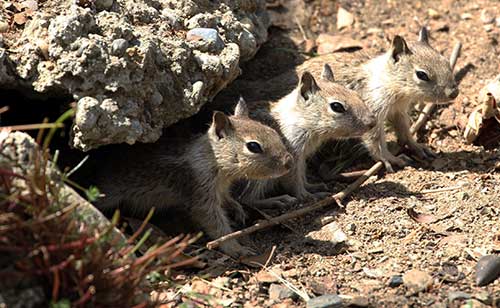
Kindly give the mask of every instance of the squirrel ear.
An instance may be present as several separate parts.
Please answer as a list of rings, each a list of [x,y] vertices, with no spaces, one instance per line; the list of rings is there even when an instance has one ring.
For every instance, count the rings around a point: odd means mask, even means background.
[[[401,55],[407,54],[411,54],[411,52],[408,47],[406,42],[401,36],[397,35],[393,38],[392,44],[392,48],[391,52],[392,56],[396,63],[400,59]]]
[[[316,93],[319,89],[315,79],[314,78],[311,73],[307,72],[304,72],[301,77],[299,84],[300,93],[302,97],[306,100],[308,100],[312,94]]]
[[[419,42],[425,43],[425,44],[429,45],[429,37],[427,28],[424,26],[420,29],[419,34]]]
[[[217,139],[221,139],[227,137],[232,129],[232,125],[230,120],[227,115],[219,111],[215,111],[213,115],[213,119],[212,124],[210,128],[210,134],[214,135]]]
[[[323,67],[323,69],[321,75],[321,79],[326,80],[324,81],[329,81],[334,82],[334,75],[332,69],[329,65],[325,63]]]
[[[240,96],[239,100],[235,108],[234,115],[237,116],[244,117],[248,117],[249,115],[249,111],[246,102],[242,96]]]

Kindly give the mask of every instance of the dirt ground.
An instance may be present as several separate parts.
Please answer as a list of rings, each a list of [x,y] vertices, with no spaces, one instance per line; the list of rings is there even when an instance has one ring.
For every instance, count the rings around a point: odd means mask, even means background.
[[[500,25],[483,23],[481,16],[483,9],[500,18],[500,3],[496,1],[383,1],[275,0],[269,2],[274,24],[269,42],[263,46],[256,58],[245,65],[240,80],[255,80],[269,78],[307,59],[305,38],[314,40],[319,33],[340,34],[362,42],[363,48],[381,51],[388,47],[388,39],[397,34],[414,41],[421,25],[428,25],[431,35],[431,44],[448,57],[456,41],[464,44],[456,68],[459,75],[461,93],[454,105],[439,108],[419,135],[419,141],[426,143],[439,154],[434,161],[417,163],[391,174],[382,173],[370,179],[347,200],[345,209],[332,208],[289,222],[290,229],[280,226],[252,234],[245,242],[260,252],[276,247],[266,269],[253,268],[230,261],[227,257],[211,252],[205,269],[175,272],[172,276],[185,294],[182,298],[198,306],[305,307],[305,298],[326,294],[339,294],[347,305],[382,307],[465,307],[500,306],[500,280],[479,288],[474,277],[477,260],[481,254],[500,253],[500,176],[498,172],[500,153],[498,149],[486,150],[481,147],[466,145],[453,115],[466,115],[474,107],[476,95],[486,82],[500,73],[499,45]],[[433,277],[426,290],[416,291],[396,282],[414,268]],[[339,31],[335,27],[338,4],[355,16],[355,25]],[[344,244],[335,245],[333,226],[341,230],[348,237]],[[364,169],[374,163],[364,158],[351,166],[349,170]],[[332,193],[340,190],[348,184],[331,182]],[[301,296],[293,295],[289,290],[295,288],[301,291]],[[159,287],[158,294],[173,295],[168,292]],[[326,227],[322,227],[321,218],[330,220]],[[278,210],[267,214],[278,215]],[[196,292],[213,295],[202,296]],[[304,30],[298,30],[298,22]]]

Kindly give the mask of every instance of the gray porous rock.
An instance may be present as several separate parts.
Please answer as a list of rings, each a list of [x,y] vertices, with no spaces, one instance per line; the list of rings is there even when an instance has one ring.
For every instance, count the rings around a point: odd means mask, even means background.
[[[265,0],[101,0],[97,1],[77,0],[48,0],[21,26],[10,29],[15,35],[6,35],[0,48],[0,87],[26,90],[31,89],[45,97],[61,97],[72,96],[77,103],[77,114],[72,130],[72,146],[85,151],[107,144],[145,142],[155,142],[160,136],[163,128],[198,112],[201,107],[237,77],[240,73],[239,64],[253,57],[267,38],[267,29],[270,23],[265,7]]]

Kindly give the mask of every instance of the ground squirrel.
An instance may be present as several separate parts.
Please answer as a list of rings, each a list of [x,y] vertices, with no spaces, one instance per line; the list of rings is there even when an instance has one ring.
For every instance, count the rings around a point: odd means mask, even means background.
[[[325,191],[327,187],[323,184],[309,184],[306,179],[306,161],[326,140],[359,137],[375,126],[377,122],[366,105],[357,93],[333,82],[333,73],[328,65],[324,65],[324,70],[321,78],[316,79],[308,72],[303,73],[298,84],[294,90],[286,96],[275,102],[264,101],[248,103],[250,118],[261,122],[275,129],[282,137],[283,141],[294,158],[294,166],[289,173],[277,179],[272,179],[257,181],[250,181],[246,184],[241,197],[242,202],[256,205],[269,206],[281,205],[291,202],[295,198],[300,201],[311,198],[313,194],[309,191],[316,192]],[[276,188],[281,188],[286,195],[266,199],[262,198]]]
[[[100,162],[102,167],[95,177],[95,183],[105,196],[97,202],[97,207],[103,210],[113,209],[122,206],[132,210],[147,211],[153,206],[158,209],[173,208],[185,208],[194,223],[203,229],[210,238],[214,239],[232,232],[224,207],[235,207],[239,213],[244,213],[241,205],[230,196],[230,188],[233,182],[242,179],[264,179],[282,176],[291,169],[293,158],[287,150],[276,131],[239,113],[231,117],[216,111],[213,115],[212,123],[207,133],[188,140],[174,142],[163,139],[154,144],[144,144],[128,147],[126,151],[116,151]],[[252,251],[242,246],[235,239],[221,244],[222,251],[234,257],[248,254]],[[237,110],[245,110],[242,100]]]
[[[423,145],[416,142],[410,133],[409,127],[410,121],[408,111],[410,104],[424,101],[438,103],[448,102],[457,97],[459,92],[449,61],[433,48],[429,44],[427,31],[425,27],[420,30],[419,40],[408,44],[401,36],[395,36],[390,49],[383,54],[373,57],[362,51],[351,53],[333,53],[312,58],[294,69],[266,82],[269,86],[276,83],[276,87],[291,89],[301,72],[308,71],[315,76],[319,76],[325,62],[334,68],[336,81],[358,92],[369,107],[378,120],[378,126],[362,137],[365,143],[374,159],[382,161],[389,172],[393,171],[391,164],[401,166],[406,165],[404,161],[390,153],[386,145],[384,126],[385,120],[389,120],[393,125],[400,144],[407,147],[421,157],[428,158],[434,155],[430,149]],[[259,96],[272,96],[276,89],[266,87],[258,92]]]

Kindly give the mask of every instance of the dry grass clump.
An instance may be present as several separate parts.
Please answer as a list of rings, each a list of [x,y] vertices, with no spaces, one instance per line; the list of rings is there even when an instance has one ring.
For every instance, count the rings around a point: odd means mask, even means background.
[[[43,287],[47,298],[51,305],[62,307],[145,307],[154,305],[148,297],[150,287],[146,278],[150,273],[160,272],[192,262],[192,259],[176,262],[176,258],[190,242],[190,236],[178,236],[162,244],[152,247],[140,257],[135,257],[135,253],[149,232],[140,237],[146,225],[146,220],[136,233],[127,240],[114,229],[119,216],[116,214],[111,224],[105,228],[89,219],[85,219],[78,209],[80,205],[67,195],[68,190],[63,181],[65,177],[54,170],[46,146],[41,150],[38,146],[29,153],[31,163],[27,166],[21,166],[4,155],[3,142],[4,138],[0,138],[0,215],[0,255],[6,256],[10,267],[0,271],[0,276],[11,281],[30,280]],[[4,130],[3,137],[7,136]]]

